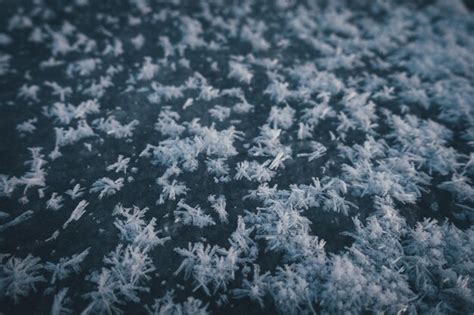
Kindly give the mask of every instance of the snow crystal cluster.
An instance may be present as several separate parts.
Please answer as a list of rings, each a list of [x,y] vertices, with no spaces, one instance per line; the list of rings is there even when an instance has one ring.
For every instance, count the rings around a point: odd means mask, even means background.
[[[187,1],[183,0],[66,1],[32,0],[1,2],[0,29],[0,314],[169,314],[474,314],[474,10],[463,0],[406,1],[376,0]]]

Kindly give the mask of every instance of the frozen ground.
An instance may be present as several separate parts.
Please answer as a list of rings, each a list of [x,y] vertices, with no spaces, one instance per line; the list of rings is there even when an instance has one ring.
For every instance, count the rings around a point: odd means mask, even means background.
[[[104,1],[4,1],[0,1],[0,288],[0,314],[358,314],[468,314],[474,312],[474,190],[472,183],[474,172],[474,15],[460,0],[419,1],[160,1],[156,0]]]

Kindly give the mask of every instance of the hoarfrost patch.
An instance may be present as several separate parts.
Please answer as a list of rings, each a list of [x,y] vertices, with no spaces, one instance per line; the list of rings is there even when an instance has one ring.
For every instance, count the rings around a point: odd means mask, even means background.
[[[474,189],[472,185],[474,172],[474,58],[473,15],[460,0],[403,2],[379,1],[240,1],[235,3],[131,0],[118,3],[78,0],[58,6],[43,0],[2,3],[0,30],[0,248],[0,310],[6,314],[129,314],[312,314],[384,313],[389,314],[466,314],[474,312]]]

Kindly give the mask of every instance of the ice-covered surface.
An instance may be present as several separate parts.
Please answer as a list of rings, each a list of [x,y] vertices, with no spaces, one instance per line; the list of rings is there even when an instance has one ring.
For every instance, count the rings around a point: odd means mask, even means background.
[[[474,170],[474,15],[460,0],[418,1],[168,1],[148,0],[112,1],[4,1],[0,2],[0,312],[6,314],[304,314],[309,313],[466,314],[474,312],[474,189],[472,185]]]

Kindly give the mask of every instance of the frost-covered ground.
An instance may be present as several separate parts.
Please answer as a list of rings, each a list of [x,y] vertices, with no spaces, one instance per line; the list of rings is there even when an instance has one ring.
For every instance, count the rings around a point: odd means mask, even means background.
[[[343,314],[468,314],[474,312],[474,187],[474,14],[459,0],[419,1],[223,1],[94,0],[58,1],[2,1],[0,5],[0,288],[0,313],[5,314]]]

